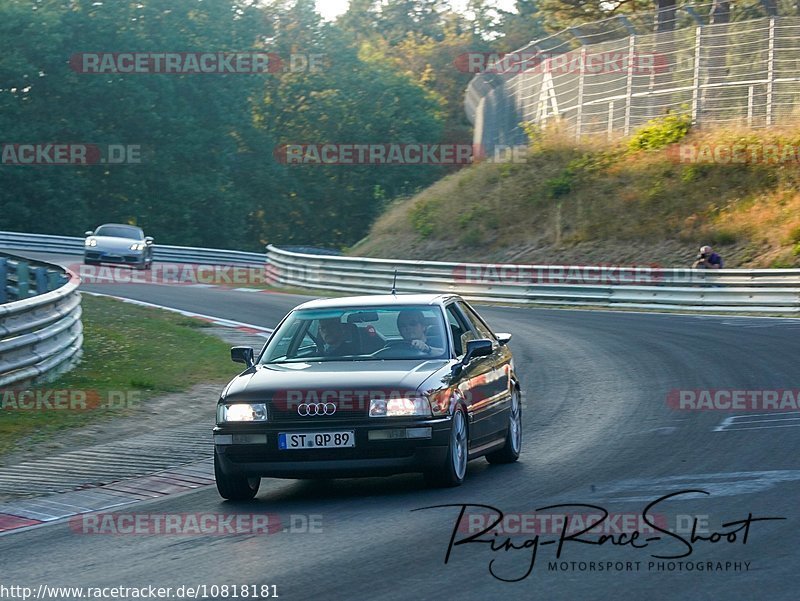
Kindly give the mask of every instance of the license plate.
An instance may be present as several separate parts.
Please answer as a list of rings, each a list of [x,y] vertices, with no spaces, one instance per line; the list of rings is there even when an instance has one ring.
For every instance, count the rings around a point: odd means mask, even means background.
[[[337,432],[313,432],[291,433],[279,433],[278,440],[279,450],[311,449],[316,448],[347,448],[355,446],[355,439],[353,431],[339,431]]]

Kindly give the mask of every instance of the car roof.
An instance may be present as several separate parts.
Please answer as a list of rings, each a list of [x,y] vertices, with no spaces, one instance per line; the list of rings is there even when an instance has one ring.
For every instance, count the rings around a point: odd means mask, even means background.
[[[295,308],[296,310],[303,309],[312,309],[358,307],[423,305],[441,305],[451,298],[461,299],[458,295],[450,294],[383,294],[381,295],[365,295],[313,300],[302,304]]]

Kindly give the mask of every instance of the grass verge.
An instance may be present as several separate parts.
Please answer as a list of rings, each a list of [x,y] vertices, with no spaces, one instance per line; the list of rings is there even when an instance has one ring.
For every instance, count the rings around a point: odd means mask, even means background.
[[[112,299],[84,295],[82,301],[84,334],[83,359],[75,369],[52,382],[29,387],[27,396],[21,399],[20,391],[4,390],[0,399],[0,456],[15,448],[22,439],[36,442],[56,435],[63,430],[132,414],[139,408],[147,409],[147,401],[161,394],[183,391],[198,383],[218,383],[222,386],[238,369],[228,360],[229,346],[216,337],[202,332],[203,322],[156,309],[140,307]],[[40,393],[39,402],[31,397],[30,392]]]
[[[755,131],[732,127],[695,131],[679,116],[668,116],[650,123],[625,140],[585,139],[579,143],[558,128],[534,132],[533,142],[522,162],[480,162],[443,179],[411,198],[398,201],[373,225],[369,236],[350,251],[356,256],[436,260],[552,264],[593,264],[690,266],[700,245],[710,244],[724,256],[727,267],[800,267],[800,126]],[[731,159],[733,147],[742,149],[743,161]]]

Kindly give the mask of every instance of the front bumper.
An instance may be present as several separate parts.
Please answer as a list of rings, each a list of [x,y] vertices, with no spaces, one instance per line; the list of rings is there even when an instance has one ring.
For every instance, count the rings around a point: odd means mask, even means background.
[[[108,252],[100,250],[91,250],[87,248],[85,251],[85,259],[91,261],[99,263],[128,264],[143,264],[146,260],[146,256],[143,251],[112,252]]]
[[[228,475],[287,478],[342,477],[376,476],[403,473],[423,472],[443,465],[446,459],[450,435],[451,420],[447,417],[435,419],[348,423],[308,424],[233,425],[229,424],[214,427],[215,449],[221,470]],[[355,436],[355,447],[349,448],[285,450],[278,449],[278,434],[285,432],[297,433],[308,432],[343,431],[352,430]],[[430,428],[431,438],[414,438],[370,439],[370,432]],[[252,441],[243,444],[244,439]]]

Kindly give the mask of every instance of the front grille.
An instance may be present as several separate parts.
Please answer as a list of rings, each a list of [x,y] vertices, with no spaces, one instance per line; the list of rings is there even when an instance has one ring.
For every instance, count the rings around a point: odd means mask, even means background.
[[[283,404],[272,402],[271,407],[270,416],[272,421],[280,423],[295,422],[305,424],[314,424],[318,423],[323,424],[334,423],[338,421],[352,422],[353,419],[368,417],[368,412],[369,402],[362,408],[356,402],[354,407],[343,407],[336,403],[336,412],[331,415],[316,415],[302,416],[298,413],[297,404],[288,407],[279,405]]]
[[[277,423],[291,425],[314,426],[318,425],[326,427],[333,425],[352,425],[355,420],[360,420],[367,417],[366,412],[360,413],[350,412],[350,413],[337,411],[334,415],[329,415],[299,416],[296,411],[293,412],[272,412],[270,416],[273,423]]]

